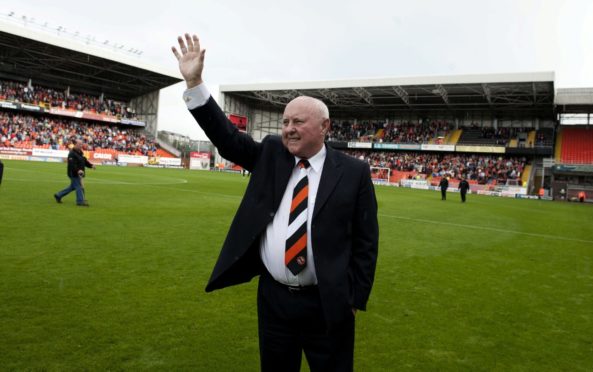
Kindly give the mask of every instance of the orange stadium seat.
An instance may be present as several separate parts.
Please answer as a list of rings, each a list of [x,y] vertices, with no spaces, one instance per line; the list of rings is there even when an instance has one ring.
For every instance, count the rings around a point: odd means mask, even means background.
[[[593,130],[585,128],[565,128],[563,131],[563,138],[561,152],[561,162],[569,164],[593,164]]]
[[[174,158],[174,155],[165,150],[161,148],[158,148],[156,152],[156,155],[160,157],[173,158]]]

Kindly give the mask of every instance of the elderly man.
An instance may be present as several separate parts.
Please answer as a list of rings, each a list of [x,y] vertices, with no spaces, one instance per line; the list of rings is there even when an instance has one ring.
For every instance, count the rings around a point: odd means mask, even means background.
[[[229,231],[206,289],[210,291],[245,282],[259,274],[258,309],[261,369],[265,371],[299,371],[303,350],[312,371],[349,371],[353,369],[354,322],[356,310],[365,310],[373,282],[378,248],[377,204],[368,164],[336,151],[325,145],[324,140],[330,126],[328,109],[323,102],[311,97],[297,97],[284,110],[281,136],[270,135],[258,143],[232,125],[211,96],[202,80],[205,53],[197,37],[187,34],[178,38],[180,50],[172,48],[187,86],[184,99],[190,111],[222,156],[252,172],[249,184]]]
[[[85,167],[95,169],[95,165],[92,164],[84,157],[82,149],[82,140],[75,140],[73,147],[68,154],[67,163],[67,174],[71,182],[69,186],[55,194],[54,197],[57,203],[62,203],[62,198],[71,192],[76,191],[76,206],[88,207],[89,205],[85,198],[83,180]]]

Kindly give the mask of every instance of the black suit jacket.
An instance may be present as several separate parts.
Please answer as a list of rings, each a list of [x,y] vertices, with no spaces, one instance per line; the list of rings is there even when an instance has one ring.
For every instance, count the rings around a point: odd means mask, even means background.
[[[71,149],[68,155],[67,161],[67,173],[68,177],[72,177],[74,178],[79,177],[78,171],[84,171],[85,167],[92,168],[92,165],[83,154],[81,150]]]
[[[350,316],[352,307],[365,311],[374,278],[378,247],[377,205],[368,164],[327,147],[327,152],[314,207],[311,234],[316,271],[324,314],[329,326],[336,324]],[[190,111],[223,157],[243,167],[252,173],[245,194],[237,211],[206,289],[210,291],[249,281],[264,270],[259,253],[261,235],[272,220],[279,206],[295,164],[294,158],[283,145],[279,136],[267,136],[259,144],[231,124],[214,100],[210,98],[206,104]]]

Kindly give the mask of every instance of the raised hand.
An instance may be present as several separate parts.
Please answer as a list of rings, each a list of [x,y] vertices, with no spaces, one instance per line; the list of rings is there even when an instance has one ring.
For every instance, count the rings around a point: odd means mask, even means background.
[[[202,74],[204,63],[205,53],[205,49],[201,49],[198,37],[196,35],[190,36],[187,32],[185,35],[185,40],[179,35],[178,40],[179,46],[181,53],[174,47],[172,47],[172,51],[179,63],[179,69],[186,82],[188,90],[202,83]]]

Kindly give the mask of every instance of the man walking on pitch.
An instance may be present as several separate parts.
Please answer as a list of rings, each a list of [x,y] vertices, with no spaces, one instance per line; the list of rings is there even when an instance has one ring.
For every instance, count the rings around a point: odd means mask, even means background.
[[[470,187],[468,182],[465,177],[462,177],[462,179],[459,183],[459,186],[458,186],[460,193],[462,202],[465,203],[466,199],[466,194]]]
[[[88,207],[89,205],[85,198],[84,188],[82,179],[85,175],[85,167],[96,169],[95,165],[91,164],[84,156],[82,150],[82,140],[76,140],[73,147],[68,154],[67,167],[67,174],[71,182],[69,186],[53,195],[57,203],[62,203],[62,198],[71,192],[76,190],[76,202],[77,206],[81,206]]]
[[[378,248],[377,204],[368,164],[326,146],[324,140],[330,126],[328,107],[318,99],[303,96],[295,98],[285,108],[282,120],[282,136],[268,135],[259,143],[232,125],[210,94],[202,80],[205,50],[201,49],[197,36],[178,37],[180,51],[172,48],[188,88],[183,97],[189,110],[223,157],[247,169],[251,175],[248,186],[225,241],[206,290],[210,291],[250,281],[255,276],[260,275],[257,299],[261,371],[299,372],[303,351],[311,371],[353,371],[355,316],[357,310],[364,310],[373,284]]]
[[[443,176],[440,181],[439,186],[441,190],[442,200],[446,200],[446,196],[447,190],[449,183],[447,178],[445,177],[447,176]]]

